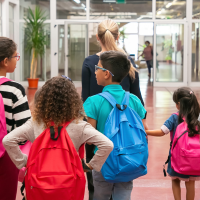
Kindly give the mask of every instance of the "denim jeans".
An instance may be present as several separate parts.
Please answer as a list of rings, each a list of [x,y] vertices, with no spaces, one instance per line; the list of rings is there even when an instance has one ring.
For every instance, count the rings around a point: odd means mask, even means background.
[[[152,60],[148,60],[150,61],[146,61],[146,62],[148,69],[149,74],[151,74],[151,68],[153,67],[153,63]]]
[[[94,191],[94,195],[93,200],[109,200],[112,194],[112,196],[113,200],[130,200],[132,190],[133,186],[133,181],[128,182],[114,183],[110,183],[106,181],[105,180],[103,177],[101,172],[96,172],[98,171],[93,170],[93,177]]]

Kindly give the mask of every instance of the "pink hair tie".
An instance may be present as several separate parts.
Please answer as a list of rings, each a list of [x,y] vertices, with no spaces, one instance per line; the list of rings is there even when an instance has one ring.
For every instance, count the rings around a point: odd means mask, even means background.
[[[194,91],[190,91],[190,94],[194,93],[192,92]]]

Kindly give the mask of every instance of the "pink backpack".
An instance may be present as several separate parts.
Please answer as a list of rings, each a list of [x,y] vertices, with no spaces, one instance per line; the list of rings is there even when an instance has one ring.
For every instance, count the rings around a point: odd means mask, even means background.
[[[5,153],[5,149],[2,143],[3,138],[7,135],[6,119],[5,116],[4,104],[3,99],[1,93],[0,94],[0,158],[3,157],[4,153]],[[11,81],[10,79],[6,78],[0,78],[0,85],[1,85],[6,82]]]
[[[1,93],[0,94],[0,158],[3,157],[4,153],[5,153],[5,149],[2,143],[3,138],[7,135],[7,130],[6,123],[5,112],[3,99]],[[28,155],[30,150],[31,146],[32,143],[29,141],[27,141],[25,145],[20,146],[21,151],[25,154]],[[19,171],[19,175],[18,180],[21,182],[23,182],[25,172],[25,168],[23,168]],[[11,81],[11,80],[5,77],[4,78],[0,78],[0,85],[1,85],[6,82]]]
[[[186,175],[194,175],[199,176],[200,174],[200,135],[196,134],[195,136],[191,137],[188,136],[188,127],[186,122],[185,121],[180,124],[177,127],[173,140],[171,150],[171,165],[173,170],[178,173]]]
[[[20,146],[21,151],[28,156],[29,156],[30,149],[32,145],[33,144],[29,141],[28,140],[25,144]],[[26,167],[24,167],[19,171],[18,180],[19,182],[23,182],[24,180],[25,175],[26,171]]]

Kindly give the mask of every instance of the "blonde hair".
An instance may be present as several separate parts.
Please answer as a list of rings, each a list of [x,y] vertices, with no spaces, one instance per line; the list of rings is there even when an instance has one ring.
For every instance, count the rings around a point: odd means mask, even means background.
[[[98,25],[98,37],[102,44],[105,48],[108,51],[112,50],[117,51],[119,51],[125,54],[127,53],[122,49],[117,46],[116,41],[119,35],[119,28],[117,23],[110,19],[107,19],[103,21]],[[131,67],[129,71],[129,75],[133,80],[135,77],[135,71],[136,71],[132,64],[131,63]]]

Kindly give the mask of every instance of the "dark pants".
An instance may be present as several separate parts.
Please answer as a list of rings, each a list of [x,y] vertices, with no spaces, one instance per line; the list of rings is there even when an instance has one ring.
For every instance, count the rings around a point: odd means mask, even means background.
[[[19,171],[12,161],[11,160],[6,151],[5,154],[0,159],[0,199],[3,200],[15,200],[16,198],[18,181],[18,177]]]
[[[89,196],[89,200],[93,200],[94,191],[94,187],[93,182],[92,172],[88,172],[86,173],[87,175],[88,186]],[[86,161],[88,164],[94,155],[94,151],[95,145],[90,145],[86,144],[85,146],[86,152]]]
[[[94,186],[93,181],[92,170],[91,172],[87,172],[86,174],[87,176],[88,186],[89,196],[89,200],[93,200],[94,192]],[[94,155],[94,153],[95,145],[90,145],[86,144],[85,146],[86,152],[86,161],[88,164]],[[110,200],[112,200],[112,196],[111,195]]]
[[[152,64],[152,60],[148,60],[150,61],[146,61],[146,62],[148,69],[149,74],[151,74],[151,68],[153,67]]]

